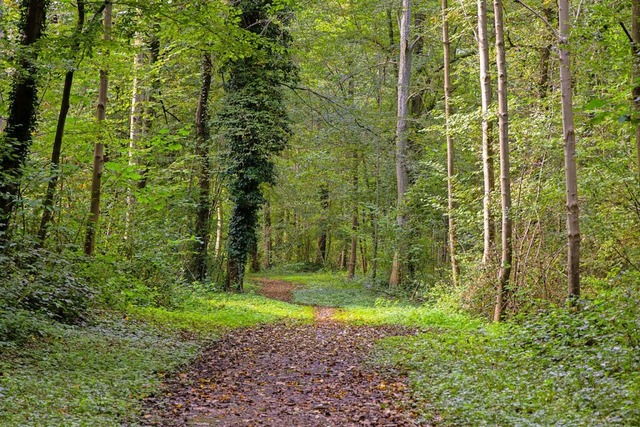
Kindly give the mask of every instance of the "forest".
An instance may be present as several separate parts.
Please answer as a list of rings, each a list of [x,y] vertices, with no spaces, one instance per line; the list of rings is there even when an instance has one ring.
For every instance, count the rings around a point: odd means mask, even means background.
[[[640,0],[0,0],[0,426],[419,425],[640,426]]]

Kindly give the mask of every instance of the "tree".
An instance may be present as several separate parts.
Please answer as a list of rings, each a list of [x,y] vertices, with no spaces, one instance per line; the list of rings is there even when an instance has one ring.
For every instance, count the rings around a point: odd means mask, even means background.
[[[86,229],[86,233],[84,247],[84,254],[88,256],[93,256],[95,249],[97,228],[100,216],[101,183],[104,164],[104,150],[105,146],[104,139],[106,135],[105,129],[106,111],[108,96],[108,72],[104,67],[100,71],[100,80],[96,113],[98,125],[99,139],[94,145],[94,157],[91,187],[91,192],[90,213]],[[112,24],[112,14],[113,6],[110,0],[106,5],[104,12],[103,27],[104,25],[104,41],[110,40]]]
[[[447,211],[449,235],[449,253],[452,272],[452,280],[455,287],[458,283],[459,269],[456,254],[456,231],[454,213],[455,208],[454,195],[454,149],[450,123],[451,117],[451,107],[450,102],[451,94],[450,57],[450,47],[448,23],[448,0],[442,0],[442,39],[444,55],[443,54],[444,90],[445,126],[447,153]]]
[[[398,76],[396,139],[396,151],[395,155],[396,165],[397,199],[397,212],[396,217],[398,229],[398,236],[397,247],[394,253],[392,269],[390,280],[390,286],[394,287],[399,285],[401,281],[402,269],[406,255],[402,249],[404,245],[403,234],[407,224],[407,218],[403,200],[408,188],[407,153],[408,135],[409,96],[411,69],[411,55],[410,36],[411,14],[411,0],[403,0],[400,27],[400,48]]]
[[[496,40],[496,60],[498,72],[499,139],[500,155],[500,176],[502,221],[501,242],[502,246],[501,257],[501,263],[499,272],[494,315],[494,321],[498,322],[503,318],[506,301],[509,294],[509,285],[512,263],[512,232],[513,228],[511,208],[511,190],[509,148],[509,135],[508,130],[509,120],[508,111],[507,77],[506,58],[504,41],[503,8],[501,0],[493,0]]]
[[[20,29],[21,44],[24,48],[17,59],[19,69],[14,75],[10,97],[9,114],[0,147],[0,239],[5,239],[9,230],[9,225],[16,199],[19,195],[22,172],[32,141],[32,134],[36,121],[38,68],[36,64],[38,56],[38,49],[33,47],[41,39],[45,25],[48,5],[48,0],[21,0],[20,5],[21,18]]]
[[[559,11],[560,77],[561,81],[562,103],[563,133],[565,165],[567,219],[567,237],[568,259],[567,271],[568,283],[568,299],[580,298],[580,240],[579,205],[577,181],[576,145],[572,95],[571,64],[569,48],[570,25],[569,0],[558,0]]]
[[[492,255],[495,238],[495,222],[492,210],[492,202],[495,185],[493,151],[492,121],[489,116],[489,111],[492,99],[490,69],[489,64],[489,43],[487,33],[487,9],[486,0],[477,0],[477,7],[478,23],[477,38],[478,44],[482,107],[481,111],[482,117],[482,158],[484,182],[483,213],[483,236],[484,240],[482,261],[486,266]]]
[[[66,71],[62,95],[51,156],[50,175],[43,203],[43,211],[38,234],[38,241],[40,245],[43,245],[46,239],[49,225],[53,218],[53,210],[55,191],[60,175],[60,158],[61,154],[66,122],[70,106],[71,91],[73,84],[76,64],[73,64],[71,68]],[[72,35],[71,52],[72,60],[78,61],[77,54],[81,47],[83,40],[92,30],[94,24],[102,14],[106,6],[106,2],[101,5],[95,13],[85,33],[85,1],[78,0],[77,5],[77,22]]]
[[[256,229],[259,210],[264,202],[261,185],[274,183],[275,172],[272,156],[282,151],[286,145],[290,132],[282,85],[293,80],[296,74],[288,49],[290,38],[282,20],[287,15],[269,16],[272,0],[236,0],[233,4],[239,11],[239,26],[245,30],[252,43],[252,51],[242,58],[229,59],[223,66],[225,77],[225,96],[222,109],[218,118],[228,145],[226,172],[230,199],[233,203],[229,227],[227,253],[228,257],[226,286],[228,290],[242,291],[245,267],[249,251],[256,244]]]
[[[210,54],[204,54],[202,62],[202,69],[201,88],[195,118],[196,137],[195,148],[195,153],[198,163],[199,172],[198,177],[199,181],[196,206],[196,218],[194,230],[195,240],[195,247],[192,257],[190,273],[193,280],[202,281],[207,277],[207,256],[210,231],[211,209],[211,168],[209,158],[209,110],[208,103],[212,80],[212,64]]]

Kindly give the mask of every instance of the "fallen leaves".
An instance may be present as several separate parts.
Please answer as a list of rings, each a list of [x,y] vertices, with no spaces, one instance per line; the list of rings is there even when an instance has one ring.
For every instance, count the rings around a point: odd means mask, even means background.
[[[314,325],[296,325],[283,323],[236,331],[228,334],[202,355],[190,369],[176,375],[166,383],[164,394],[149,399],[145,402],[146,410],[141,421],[144,426],[284,426],[412,426],[417,424],[407,409],[407,386],[404,378],[374,371],[364,364],[375,340],[388,336],[409,334],[408,330],[398,327],[374,327],[352,326],[323,319]]]

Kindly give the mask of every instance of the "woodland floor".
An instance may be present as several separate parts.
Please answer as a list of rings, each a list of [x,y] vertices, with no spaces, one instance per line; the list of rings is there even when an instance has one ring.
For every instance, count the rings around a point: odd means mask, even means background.
[[[420,425],[411,410],[406,377],[397,372],[381,371],[367,363],[376,341],[389,336],[412,335],[413,330],[397,326],[354,326],[332,320],[334,308],[316,307],[314,324],[285,322],[229,332],[203,353],[195,363],[166,381],[161,393],[146,400],[143,421],[146,426],[403,426]],[[261,288],[264,296],[291,302],[294,285],[282,281],[262,279]]]

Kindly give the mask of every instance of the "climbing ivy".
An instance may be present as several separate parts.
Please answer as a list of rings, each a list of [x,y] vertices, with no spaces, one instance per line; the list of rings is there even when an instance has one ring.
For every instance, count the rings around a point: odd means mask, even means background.
[[[245,30],[254,48],[246,55],[228,59],[222,67],[225,83],[225,98],[218,119],[222,132],[228,144],[226,154],[226,171],[229,195],[233,204],[228,233],[228,264],[226,288],[242,292],[243,276],[249,250],[256,242],[256,228],[259,210],[264,202],[261,185],[273,183],[275,176],[273,157],[285,148],[290,134],[289,120],[284,101],[283,85],[296,79],[296,69],[291,60],[289,49],[291,38],[286,28],[288,10],[279,10],[275,16],[270,13],[275,10],[272,0],[238,0],[234,4],[238,11],[239,26]]]

